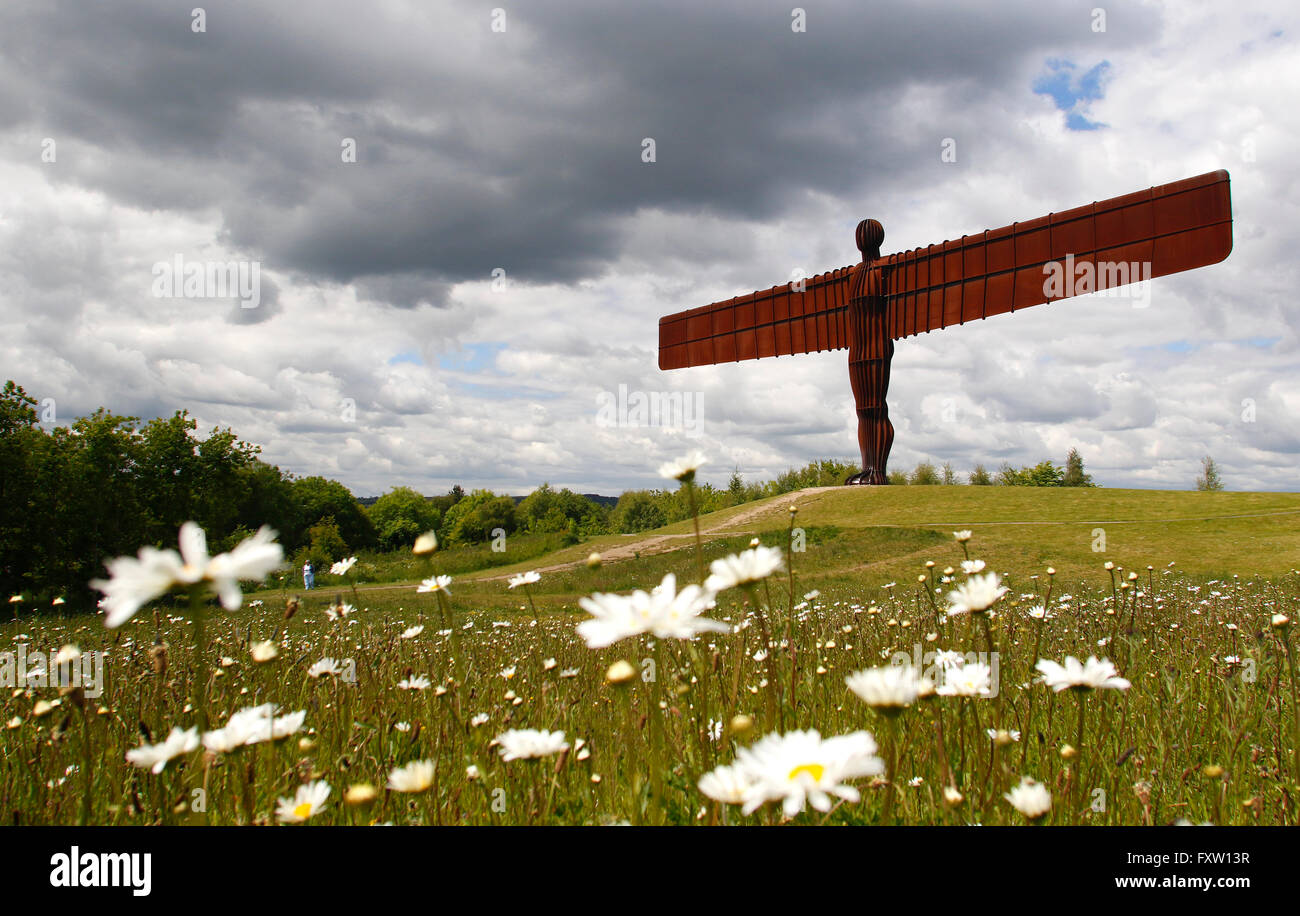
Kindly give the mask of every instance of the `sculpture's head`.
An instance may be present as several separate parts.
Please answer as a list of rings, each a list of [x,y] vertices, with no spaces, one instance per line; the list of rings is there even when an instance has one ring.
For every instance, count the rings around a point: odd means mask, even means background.
[[[856,228],[856,244],[864,259],[869,261],[880,257],[880,246],[883,242],[884,234],[883,226],[879,221],[872,219],[863,219]]]

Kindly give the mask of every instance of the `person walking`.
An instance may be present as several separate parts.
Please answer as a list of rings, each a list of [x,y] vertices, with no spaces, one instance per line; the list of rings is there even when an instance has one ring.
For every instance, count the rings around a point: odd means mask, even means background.
[[[304,565],[302,570],[305,589],[310,590],[314,588],[314,568],[309,560]]]

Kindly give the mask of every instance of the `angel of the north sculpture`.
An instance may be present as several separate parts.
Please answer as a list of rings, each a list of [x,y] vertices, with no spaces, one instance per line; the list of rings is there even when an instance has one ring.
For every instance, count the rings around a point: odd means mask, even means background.
[[[1218,263],[1227,257],[1233,245],[1229,174],[1221,170],[949,241],[882,257],[883,225],[874,219],[861,220],[855,232],[862,263],[661,318],[659,325],[659,367],[664,370],[847,348],[850,380],[855,400],[862,471],[847,478],[846,484],[887,484],[886,465],[894,434],[886,403],[894,340],[1053,301]]]

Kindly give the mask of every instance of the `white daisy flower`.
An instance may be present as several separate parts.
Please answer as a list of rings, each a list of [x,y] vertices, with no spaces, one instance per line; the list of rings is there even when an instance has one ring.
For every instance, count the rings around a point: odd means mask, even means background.
[[[700,777],[698,787],[703,794],[716,801],[726,804],[739,805],[744,803],[746,794],[755,786],[755,779],[745,768],[735,765],[722,765]]]
[[[431,577],[423,581],[417,588],[417,593],[431,593],[440,591],[449,594],[449,586],[453,580],[450,576],[443,575]]]
[[[346,559],[336,562],[331,567],[329,572],[333,575],[340,576],[345,575],[350,571],[357,562],[357,557],[353,556]]]
[[[347,617],[356,612],[355,607],[345,602],[340,602],[339,604],[329,606],[325,612],[329,620],[336,621]]]
[[[994,572],[984,576],[973,575],[948,595],[948,615],[955,615],[985,611],[998,601],[1009,591],[1008,587],[1000,584],[999,576]]]
[[[716,594],[726,589],[760,581],[784,567],[784,563],[781,550],[775,547],[765,547],[760,545],[737,554],[713,561],[710,566],[710,574],[703,587],[707,590]]]
[[[828,812],[832,805],[831,795],[855,803],[861,796],[855,787],[844,784],[845,780],[884,773],[884,763],[876,754],[877,746],[871,734],[863,730],[824,740],[816,730],[767,735],[756,744],[738,751],[737,764],[755,781],[744,793],[744,813],[749,814],[768,801],[782,800],[784,815],[792,818],[810,804],[818,811]]]
[[[578,604],[593,617],[579,623],[576,629],[590,648],[603,648],[623,639],[649,632],[661,639],[691,639],[703,632],[727,632],[730,628],[725,624],[700,615],[716,605],[713,593],[693,583],[677,592],[675,574],[668,573],[656,588],[649,592],[638,590],[627,596],[599,593],[580,599]]]
[[[1068,689],[1128,689],[1131,685],[1129,681],[1118,676],[1114,664],[1107,659],[1098,660],[1095,656],[1090,656],[1085,663],[1080,663],[1078,659],[1067,655],[1064,665],[1045,659],[1040,659],[1035,667],[1043,676],[1041,682],[1058,692]]]
[[[553,755],[568,750],[569,745],[565,740],[565,733],[561,731],[552,732],[543,730],[527,729],[513,729],[498,735],[495,740],[500,746],[500,751],[503,761],[537,758]]]
[[[992,694],[992,679],[990,666],[982,663],[969,663],[957,668],[946,669],[944,673],[944,682],[935,691],[938,695],[948,697],[986,697]]]
[[[391,771],[387,784],[387,788],[393,791],[405,793],[417,793],[424,792],[432,786],[435,772],[435,767],[432,760],[427,759],[414,761]]]
[[[424,629],[424,625],[418,625],[406,629],[399,637],[404,640],[411,639],[422,633]]]
[[[1011,789],[1004,797],[1014,808],[1031,821],[1040,819],[1050,811],[1052,802],[1050,793],[1045,786],[1028,777],[1023,777],[1019,785]]]
[[[332,676],[336,677],[342,674],[343,670],[335,659],[328,657],[323,657],[309,668],[307,672],[308,676],[314,678],[318,678],[324,676]]]
[[[962,561],[961,566],[963,572],[968,575],[972,575],[983,571],[985,567],[985,561],[976,559],[977,560],[968,560]]]
[[[885,667],[873,668],[853,673],[846,677],[846,683],[850,690],[868,705],[883,712],[899,711],[913,704],[921,694],[923,676],[911,665],[890,665]]]
[[[536,571],[527,571],[527,572],[513,576],[509,579],[508,588],[513,589],[520,586],[534,584],[540,581],[541,575]]]
[[[150,769],[153,774],[160,774],[168,762],[176,757],[194,751],[199,745],[199,737],[197,727],[184,730],[174,726],[165,740],[159,744],[145,745],[126,751],[126,760],[136,767]]]
[[[278,799],[277,818],[283,823],[300,823],[319,813],[323,809],[332,789],[327,782],[321,780],[299,786],[294,797]]]
[[[946,670],[959,667],[963,665],[965,661],[965,657],[960,653],[952,650],[938,650],[934,656],[934,664],[941,670]]]
[[[428,689],[432,684],[431,680],[423,676],[418,675],[404,679],[398,683],[399,689],[410,690],[421,690]]]
[[[243,709],[231,715],[225,727],[204,733],[202,743],[208,750],[219,753],[228,753],[240,747],[270,740],[279,740],[299,732],[305,720],[305,710],[287,714],[275,714],[274,704],[268,703]]]
[[[179,537],[180,553],[148,547],[141,548],[136,557],[121,557],[105,562],[110,578],[93,580],[90,585],[106,595],[99,603],[106,613],[105,624],[112,629],[126,622],[145,604],[165,594],[174,587],[206,582],[218,596],[223,607],[230,612],[237,609],[242,602],[239,580],[261,580],[283,560],[283,549],[274,541],[275,532],[264,525],[256,534],[237,545],[231,552],[212,557],[207,554],[206,536],[202,528],[190,520],[181,526]]]
[[[698,450],[693,450],[687,454],[674,460],[661,464],[659,468],[659,475],[666,479],[672,479],[684,482],[694,479],[696,471],[707,462],[706,456]]]

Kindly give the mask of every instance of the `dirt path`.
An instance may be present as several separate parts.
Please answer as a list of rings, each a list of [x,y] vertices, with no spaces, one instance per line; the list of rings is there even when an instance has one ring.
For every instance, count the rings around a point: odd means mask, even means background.
[[[788,494],[788,499],[778,498],[764,504],[749,507],[722,521],[701,526],[701,536],[732,535],[748,533],[736,529],[766,515],[785,515],[791,503],[798,503],[807,497],[838,489],[840,487],[814,487]],[[651,555],[673,549],[683,542],[689,542],[694,536],[693,532],[679,534],[647,535],[626,535],[626,542],[609,546],[600,552],[603,561],[617,561],[635,558],[639,555]],[[586,563],[585,558],[536,568],[537,572],[545,574],[577,567]],[[513,573],[479,577],[474,581],[494,581],[508,579]]]

